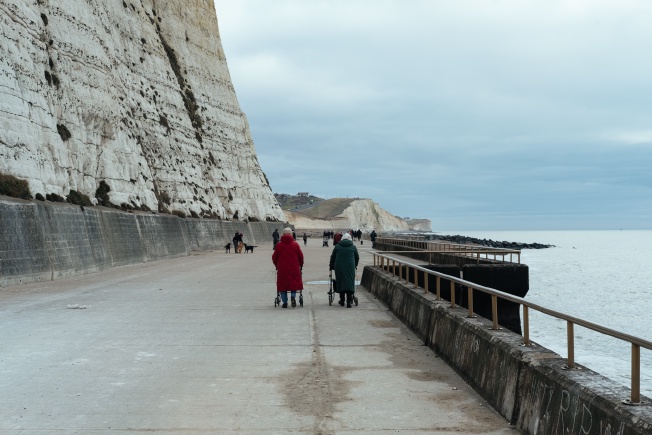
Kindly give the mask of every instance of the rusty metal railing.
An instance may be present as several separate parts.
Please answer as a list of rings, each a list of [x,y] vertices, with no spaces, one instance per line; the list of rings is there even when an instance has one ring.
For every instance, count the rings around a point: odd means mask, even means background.
[[[629,399],[622,400],[627,404],[636,405],[641,404],[640,383],[640,348],[652,349],[652,342],[573,316],[535,304],[520,297],[449,275],[434,271],[384,253],[373,252],[373,265],[390,273],[390,261],[391,263],[391,273],[396,275],[397,267],[399,279],[403,280],[403,267],[412,268],[414,277],[414,290],[419,288],[417,276],[418,271],[424,272],[424,293],[430,293],[427,275],[433,275],[435,279],[435,294],[437,300],[441,300],[441,277],[450,281],[451,289],[450,308],[456,308],[455,293],[455,283],[468,287],[468,317],[475,317],[473,309],[473,289],[490,295],[492,303],[492,330],[499,329],[497,304],[498,298],[519,304],[523,311],[523,343],[527,346],[531,345],[529,311],[531,309],[550,316],[567,322],[567,361],[565,369],[576,369],[574,354],[574,326],[577,325],[626,342],[631,343],[631,394]],[[405,272],[405,283],[409,285],[409,273]]]

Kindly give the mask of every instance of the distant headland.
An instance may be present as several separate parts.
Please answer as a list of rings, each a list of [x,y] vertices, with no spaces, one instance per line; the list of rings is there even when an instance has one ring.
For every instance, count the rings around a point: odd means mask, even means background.
[[[285,219],[298,230],[338,230],[359,229],[364,233],[369,233],[373,230],[380,232],[422,231],[427,232],[431,231],[431,221],[427,219],[418,219],[402,218],[392,214],[381,207],[371,199],[359,198],[338,198],[324,199],[311,195],[307,192],[300,192],[295,195],[282,193],[275,193],[274,195],[285,215]]]

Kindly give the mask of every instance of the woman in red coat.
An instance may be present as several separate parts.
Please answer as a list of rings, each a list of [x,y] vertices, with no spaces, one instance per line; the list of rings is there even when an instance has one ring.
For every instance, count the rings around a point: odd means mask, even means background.
[[[294,239],[290,228],[285,228],[279,243],[277,244],[272,257],[273,262],[277,270],[277,292],[279,292],[283,303],[282,307],[287,309],[287,291],[291,291],[291,302],[293,307],[297,307],[295,298],[297,290],[303,290],[303,285],[301,272],[304,262],[304,257],[299,245]]]

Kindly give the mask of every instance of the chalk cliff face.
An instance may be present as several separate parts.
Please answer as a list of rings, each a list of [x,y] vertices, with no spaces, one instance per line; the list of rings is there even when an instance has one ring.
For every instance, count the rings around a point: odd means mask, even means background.
[[[413,227],[406,221],[390,213],[382,208],[371,199],[359,199],[352,201],[339,215],[326,219],[313,219],[299,212],[285,211],[286,220],[300,230],[325,230],[329,229],[338,230],[359,229],[366,233],[370,232],[374,229],[378,232],[397,232],[413,230],[426,231],[431,231],[429,220],[423,219],[418,221],[418,227]]]
[[[427,219],[410,219],[405,221],[407,222],[407,223],[410,229],[410,230],[419,231],[430,232],[432,231],[431,226],[431,221]]]
[[[109,200],[112,204],[138,208],[179,210],[201,216],[237,219],[283,220],[284,216],[258,163],[247,120],[239,107],[221,44],[213,0],[0,0],[0,172],[28,180],[32,193],[67,195],[71,188],[94,199],[101,182],[109,186]]]

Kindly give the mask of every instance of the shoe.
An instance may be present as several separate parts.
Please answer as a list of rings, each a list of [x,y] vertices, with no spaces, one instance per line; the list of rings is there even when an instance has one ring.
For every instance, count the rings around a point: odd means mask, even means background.
[[[296,301],[294,297],[293,299],[292,297],[291,302],[292,307],[296,307]]]
[[[344,306],[344,301],[343,300],[339,300],[339,302],[338,302],[340,306]]]
[[[287,308],[288,306],[288,304],[287,303],[283,303],[282,308]]]
[[[347,303],[347,308],[351,308],[353,306],[349,303]]]

